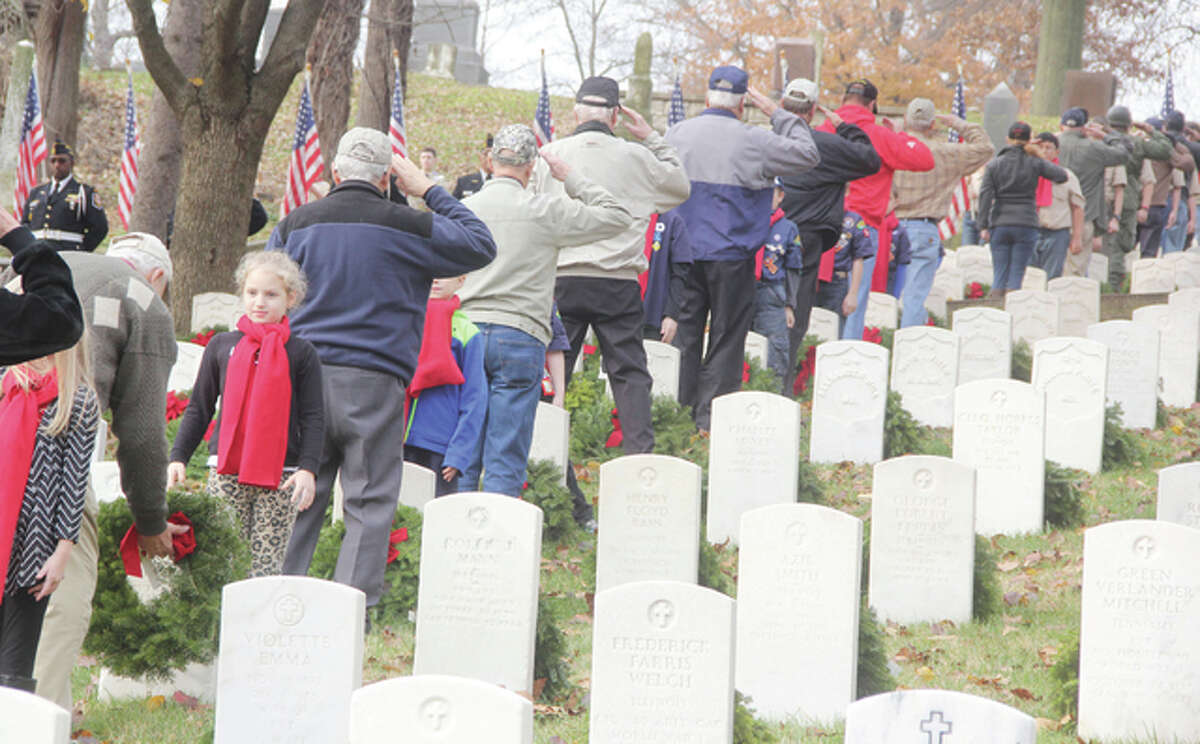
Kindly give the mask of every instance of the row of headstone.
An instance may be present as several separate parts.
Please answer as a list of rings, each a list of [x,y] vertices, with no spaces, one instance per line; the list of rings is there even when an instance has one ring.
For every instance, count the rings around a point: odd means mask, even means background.
[[[1200,528],[1200,462],[1189,462],[1166,467],[1158,471],[1158,480],[1156,514],[1157,519],[1171,522],[1195,528]]]
[[[1127,271],[1130,275],[1130,294],[1161,293],[1168,293],[1175,290],[1200,287],[1200,253],[1190,252],[1175,252],[1166,254],[1159,258],[1137,258],[1135,253],[1127,254]]]
[[[988,246],[966,245],[961,247],[956,251],[947,251],[938,269],[938,273],[956,271],[959,276],[959,282],[964,286],[974,283],[990,285],[994,279],[991,252]],[[1101,253],[1093,253],[1088,266],[1087,277],[1103,284],[1108,278],[1109,258]],[[1044,270],[1034,266],[1027,266],[1022,283],[1022,289],[1043,290],[1047,288],[1047,276]]]
[[[1167,305],[1150,305],[1135,309],[1132,316],[1134,322],[1147,328],[1158,330],[1160,338],[1158,362],[1159,372],[1159,396],[1165,405],[1186,408],[1196,402],[1196,385],[1200,355],[1200,289],[1190,288],[1170,293]]]

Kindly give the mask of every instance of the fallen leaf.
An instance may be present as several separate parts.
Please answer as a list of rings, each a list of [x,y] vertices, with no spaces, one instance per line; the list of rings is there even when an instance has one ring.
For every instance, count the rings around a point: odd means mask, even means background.
[[[910,646],[905,646],[898,651],[892,658],[898,662],[907,663],[925,662],[928,658],[928,653],[914,649]]]
[[[180,705],[189,710],[196,710],[199,706],[199,702],[196,698],[177,690],[173,695],[173,700]]]
[[[930,628],[931,635],[939,636],[944,636],[956,627],[952,620],[943,620],[932,624]]]
[[[925,680],[930,680],[934,678],[935,674],[931,668],[927,666],[921,666],[916,671],[917,676],[918,676]]]
[[[189,82],[198,87],[204,84],[203,78],[199,77],[193,77],[188,79]]]
[[[1055,658],[1058,652],[1058,649],[1052,646],[1045,646],[1038,650],[1038,654],[1043,663],[1047,667],[1052,667],[1055,662]]]
[[[1024,688],[1014,688],[1008,691],[1015,696],[1023,700],[1030,701],[1039,699],[1028,690]]]
[[[1003,595],[1003,602],[1008,606],[1014,606],[1020,604],[1027,603],[1027,601],[1023,602],[1025,595],[1019,592],[1008,592]]]
[[[1011,550],[1002,555],[997,563],[997,567],[1000,571],[1005,572],[1011,571],[1015,569],[1021,564],[1016,552]]]
[[[1035,550],[1026,556],[1023,562],[1023,566],[1026,568],[1032,567],[1038,563],[1043,559],[1043,554],[1039,551]]]
[[[547,678],[539,678],[534,680],[532,695],[535,700],[539,698],[547,682]]]
[[[156,695],[146,699],[145,705],[148,710],[157,710],[163,707],[165,700],[164,696],[160,695]]]
[[[1062,725],[1057,721],[1050,719],[1039,717],[1035,719],[1037,726],[1040,730],[1058,731]]]

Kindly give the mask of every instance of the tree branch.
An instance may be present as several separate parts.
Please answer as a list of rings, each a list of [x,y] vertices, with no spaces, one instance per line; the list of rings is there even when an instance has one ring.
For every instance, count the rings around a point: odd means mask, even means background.
[[[150,0],[126,0],[126,4],[131,14],[134,28],[146,67],[168,104],[178,117],[182,118],[186,97],[193,87],[165,47]]]
[[[296,74],[302,69],[308,41],[324,7],[324,0],[290,0],[282,16],[275,36],[263,64],[258,73],[251,97],[251,114],[273,116]]]
[[[269,3],[265,0],[249,0],[242,8],[238,42],[234,52],[247,70],[254,70],[255,60],[258,44],[269,9]]]
[[[574,52],[580,76],[581,81],[587,77],[584,68],[582,54],[576,35],[571,25],[569,14],[566,5],[566,0],[557,0],[556,4],[562,14],[564,21]]]

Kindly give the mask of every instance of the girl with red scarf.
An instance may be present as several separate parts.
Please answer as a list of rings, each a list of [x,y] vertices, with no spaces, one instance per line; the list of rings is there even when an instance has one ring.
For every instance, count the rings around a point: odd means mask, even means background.
[[[206,347],[194,387],[173,446],[167,472],[168,489],[184,481],[189,460],[213,418],[218,397],[222,403],[209,443],[210,459],[209,494],[227,500],[241,519],[243,534],[251,549],[251,577],[279,575],[298,510],[307,509],[313,501],[324,436],[324,418],[320,360],[312,344],[291,334],[286,313],[302,300],[306,287],[305,277],[295,262],[281,252],[262,252],[245,255],[235,275],[245,310],[234,331],[215,335]]]
[[[35,655],[49,598],[62,581],[70,551],[78,538],[98,420],[98,404],[88,373],[85,338],[71,348],[9,369],[0,379],[0,685],[34,691],[36,684],[32,677]]]

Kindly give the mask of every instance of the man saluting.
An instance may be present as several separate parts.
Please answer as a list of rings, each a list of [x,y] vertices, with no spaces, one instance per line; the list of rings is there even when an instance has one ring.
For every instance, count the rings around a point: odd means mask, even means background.
[[[61,141],[55,141],[49,161],[51,166],[51,180],[32,190],[22,212],[22,224],[30,228],[35,235],[59,251],[93,251],[104,239],[108,232],[107,218],[93,187],[80,182],[73,176],[74,154],[70,147]]]

